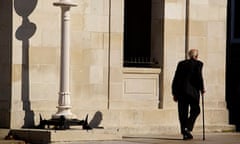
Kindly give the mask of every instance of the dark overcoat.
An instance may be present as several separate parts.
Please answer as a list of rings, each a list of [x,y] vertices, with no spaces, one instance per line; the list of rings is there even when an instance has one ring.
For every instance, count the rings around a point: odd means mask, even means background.
[[[199,93],[204,91],[204,84],[203,80],[202,71],[203,64],[201,61],[194,59],[189,59],[181,61],[180,61],[177,66],[173,80],[172,85],[172,94],[179,100],[184,100],[185,98],[189,96],[197,100],[199,100],[200,95],[201,94]]]

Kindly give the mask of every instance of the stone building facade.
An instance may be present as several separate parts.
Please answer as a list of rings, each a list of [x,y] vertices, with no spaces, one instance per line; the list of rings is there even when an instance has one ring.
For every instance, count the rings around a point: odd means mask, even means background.
[[[70,72],[71,110],[79,119],[83,119],[88,113],[90,123],[98,120],[97,126],[119,129],[123,134],[153,134],[171,131],[179,132],[177,112],[177,104],[172,100],[171,89],[171,82],[178,61],[184,59],[187,48],[199,48],[200,58],[204,63],[203,71],[206,88],[205,106],[206,128],[210,131],[232,129],[228,123],[228,113],[225,100],[226,35],[227,7],[227,0],[151,0],[149,11],[151,16],[149,20],[150,25],[149,36],[150,45],[145,49],[149,50],[149,57],[155,59],[148,61],[147,66],[135,64],[128,66],[126,60],[127,45],[125,32],[126,28],[126,14],[126,0],[74,0],[79,6],[71,8],[71,47],[70,51],[71,59]],[[57,112],[60,71],[60,41],[61,29],[60,8],[53,6],[54,0],[1,0],[0,5],[0,18],[5,20],[0,22],[1,47],[0,58],[1,71],[0,94],[0,127],[11,128],[31,127],[39,123],[39,114],[47,119]],[[135,1],[135,7],[128,3],[128,10],[137,17],[141,13],[141,9],[137,9],[139,1]],[[132,35],[138,35],[145,27],[141,27]],[[135,22],[136,26],[146,22],[144,20]],[[197,126],[201,126],[201,115],[198,119]],[[153,66],[149,63],[153,61],[157,64]],[[140,60],[136,63],[144,62]]]

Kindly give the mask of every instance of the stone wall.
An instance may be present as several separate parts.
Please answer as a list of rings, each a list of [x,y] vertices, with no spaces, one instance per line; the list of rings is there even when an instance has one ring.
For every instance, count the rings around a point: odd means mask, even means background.
[[[164,36],[163,38],[164,48],[156,52],[162,52],[160,59],[162,67],[155,69],[129,69],[123,67],[123,36],[124,0],[74,0],[79,6],[71,8],[71,51],[70,84],[72,112],[77,115],[79,119],[84,118],[86,114],[89,114],[90,123],[98,119],[97,125],[107,128],[119,128],[124,134],[143,133],[141,134],[166,132],[166,129],[176,132],[178,125],[177,110],[176,103],[173,102],[171,92],[171,83],[177,62],[185,57],[185,20],[186,0],[165,0],[164,7]],[[34,0],[30,2],[22,0],[15,0],[12,6],[13,8],[12,47],[11,118],[11,128],[30,127],[39,123],[39,113],[46,119],[51,118],[51,115],[56,113],[56,109],[58,98],[59,87],[60,53],[60,8],[52,5],[56,1],[44,0]],[[216,128],[222,128],[228,124],[228,116],[225,104],[225,61],[226,21],[226,0],[190,0],[189,43],[189,47],[199,49],[200,54],[200,58],[204,63],[204,74],[207,92],[206,95],[206,124],[210,126],[220,126]],[[163,19],[155,15],[154,24]],[[201,125],[200,117],[197,125]],[[157,0],[155,0],[154,3],[159,4]]]

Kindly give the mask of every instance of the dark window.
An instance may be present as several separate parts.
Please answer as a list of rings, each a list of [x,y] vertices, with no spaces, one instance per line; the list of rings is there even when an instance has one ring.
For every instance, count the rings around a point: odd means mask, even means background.
[[[240,1],[238,0],[230,0],[228,3],[229,11],[228,11],[230,15],[229,16],[228,18],[229,22],[228,24],[232,27],[229,28],[231,28],[229,32],[230,36],[230,38],[231,42],[235,43],[239,43],[240,41],[240,8],[239,10],[240,5]]]
[[[132,0],[125,0],[124,23],[124,66],[127,67],[158,67],[159,63],[155,58],[151,56],[151,43],[152,33],[151,35],[152,19],[152,0],[140,0],[136,1]]]
[[[240,5],[240,1],[239,0],[235,0],[234,3],[235,3],[234,6],[234,12],[233,16],[234,14],[234,20],[233,18],[234,24],[234,38],[240,38],[240,8],[239,10]]]

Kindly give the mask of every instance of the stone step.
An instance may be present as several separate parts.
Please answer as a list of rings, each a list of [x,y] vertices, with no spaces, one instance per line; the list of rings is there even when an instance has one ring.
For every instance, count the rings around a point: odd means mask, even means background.
[[[151,125],[147,126],[131,126],[118,128],[98,129],[88,130],[83,130],[79,127],[80,128],[76,127],[66,130],[62,130],[42,129],[11,129],[11,134],[13,139],[18,140],[24,140],[22,141],[14,141],[6,140],[3,142],[11,142],[14,144],[24,144],[23,141],[24,141],[36,144],[44,144],[52,142],[76,141],[97,140],[118,140],[122,139],[123,136],[140,135],[145,135],[143,136],[158,134],[158,135],[165,134],[179,134],[179,125],[155,125],[157,126]],[[207,132],[226,132],[235,131],[235,127],[231,125],[227,125],[221,124],[223,125],[209,125],[205,126],[206,133]],[[4,130],[0,129],[0,133],[1,139],[5,139],[3,138],[8,134],[9,130],[5,129]],[[202,132],[202,126],[200,125],[196,125],[194,129],[194,132]]]
[[[26,144],[24,141],[18,140],[0,140],[0,144]]]
[[[8,134],[9,133],[9,129],[0,129],[0,140],[6,139],[5,138]]]
[[[14,138],[17,139],[36,144],[43,144],[53,142],[68,141],[72,141],[91,140],[118,140],[122,139],[122,137],[120,133],[119,133],[117,129],[102,129],[84,130],[76,128],[70,128],[72,129],[64,130],[51,130],[31,129],[12,129],[11,132]]]
[[[123,136],[132,135],[147,135],[172,134],[179,134],[180,132],[180,128],[179,124],[175,124],[171,125],[160,125],[138,126],[132,126],[120,128],[120,131]],[[235,132],[235,126],[231,125],[221,124],[223,125],[206,125],[205,128],[205,132]],[[196,125],[193,130],[193,132],[202,132],[203,130],[203,129],[202,125]]]
[[[0,129],[0,144],[27,144],[23,141],[19,140],[15,140],[10,138],[7,140],[5,139],[8,134],[10,130],[8,129]]]

